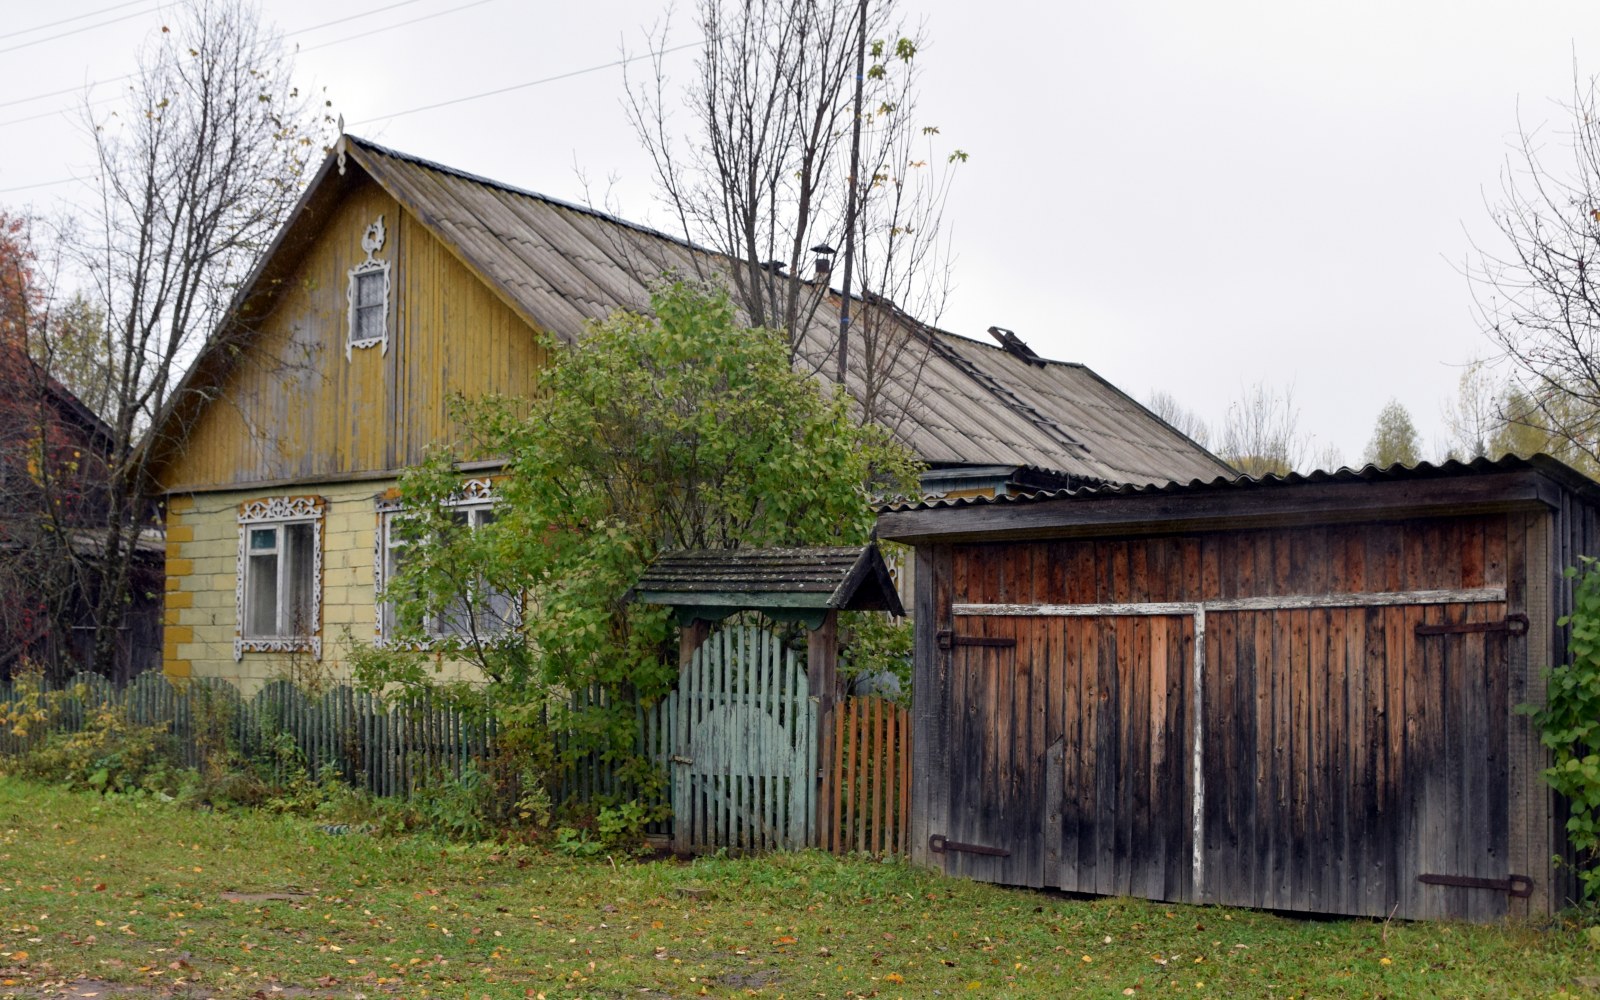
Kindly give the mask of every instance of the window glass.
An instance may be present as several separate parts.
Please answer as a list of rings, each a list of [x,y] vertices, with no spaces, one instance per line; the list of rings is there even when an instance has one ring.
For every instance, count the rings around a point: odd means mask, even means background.
[[[280,635],[305,636],[314,631],[312,600],[315,584],[313,551],[315,536],[313,524],[301,522],[285,525],[283,531],[285,542],[284,546],[287,569],[283,613],[278,624]]]
[[[245,634],[253,636],[269,636],[277,634],[278,582],[279,557],[275,551],[267,553],[252,553],[247,561]],[[255,529],[250,533],[253,549],[262,535],[276,536],[275,529]]]
[[[354,279],[356,284],[356,303],[352,333],[352,340],[362,341],[381,340],[385,333],[385,294],[386,274],[380,270],[357,274]]]
[[[499,634],[515,623],[517,603],[512,595],[489,588],[479,580],[469,586],[467,592],[457,595],[443,608],[428,616],[426,627],[427,633],[437,638],[488,637]],[[383,517],[384,548],[381,569],[384,586],[393,579],[403,565],[406,543],[396,525],[401,512],[388,512]],[[457,526],[471,530],[495,522],[496,516],[489,504],[480,503],[470,506],[458,506],[448,513]],[[380,595],[384,601],[379,620],[380,633],[385,638],[392,636],[399,624],[394,603]]]

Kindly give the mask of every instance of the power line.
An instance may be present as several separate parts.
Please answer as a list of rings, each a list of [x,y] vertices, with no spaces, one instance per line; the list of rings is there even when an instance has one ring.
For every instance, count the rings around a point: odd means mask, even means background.
[[[35,183],[8,188],[0,189],[0,194],[4,194],[58,185],[72,182],[88,180],[86,178],[73,176],[55,180]]]
[[[77,34],[140,17],[156,12],[159,7],[144,10],[73,29],[68,31],[4,48],[0,48],[0,54],[12,52]]]
[[[491,2],[493,0],[473,0],[454,7],[390,25],[383,26],[334,40],[302,48],[299,52],[309,52],[421,22],[454,13]],[[405,0],[405,2],[414,2],[414,0]]]
[[[423,0],[400,0],[356,14],[346,16],[285,32],[282,38],[290,38],[353,20],[362,19],[420,2]],[[0,102],[0,108],[13,106],[53,97],[79,92],[83,87],[76,86]],[[129,73],[122,76],[100,81],[94,81],[89,84],[90,88],[103,84],[117,83],[134,78],[138,73]],[[45,114],[0,123],[0,127],[11,124],[34,120],[41,117],[49,117]],[[348,39],[341,39],[336,41],[322,43],[298,51],[309,51],[329,46]],[[357,38],[386,29],[380,28],[369,32],[349,37]],[[126,6],[132,3],[148,2],[148,0],[128,0],[128,2],[117,6]],[[397,27],[416,22],[409,21],[391,26]],[[426,16],[420,20],[440,14]],[[453,12],[448,10],[439,14]],[[9,37],[0,34],[0,38]],[[113,7],[106,10],[117,9]]]
[[[411,5],[422,0],[398,0],[400,1],[364,12],[345,16],[329,21],[297,29],[294,31],[285,33],[283,37],[287,38],[354,20],[361,19],[401,7]]]
[[[33,102],[37,100],[69,94],[76,93],[105,84],[116,83],[133,78],[137,73],[130,73],[123,76],[103,80],[91,81],[86,85],[74,86],[51,92],[0,102],[0,107],[6,107]]]
[[[141,3],[149,2],[149,0],[126,0],[124,2],[96,10],[27,28],[14,30],[0,35],[0,39],[4,39],[43,30],[86,18],[95,16]]]
[[[351,123],[353,126],[388,120],[412,114],[451,106],[471,101],[503,94],[543,84],[555,82],[599,71],[623,66],[643,58],[659,56],[702,45],[703,41],[697,41],[654,52],[650,52],[568,72],[422,106],[412,108],[388,114],[375,116]]]

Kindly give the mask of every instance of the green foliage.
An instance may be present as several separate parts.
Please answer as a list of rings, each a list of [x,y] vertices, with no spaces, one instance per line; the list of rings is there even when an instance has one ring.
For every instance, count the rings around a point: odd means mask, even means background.
[[[1381,467],[1386,467],[1397,464],[1408,466],[1416,465],[1421,459],[1418,435],[1413,421],[1405,407],[1396,400],[1391,399],[1380,412],[1366,450],[1365,458],[1368,463]]]
[[[105,706],[94,711],[80,731],[51,733],[42,744],[10,762],[12,771],[21,776],[104,793],[140,790],[168,794],[177,791],[181,775],[181,766],[165,726],[143,726],[131,723],[120,709]]]
[[[1568,567],[1566,577],[1576,579],[1573,613],[1558,619],[1558,626],[1570,627],[1570,663],[1544,670],[1547,688],[1545,706],[1518,706],[1540,726],[1542,743],[1552,751],[1553,765],[1542,773],[1546,781],[1570,802],[1567,830],[1576,855],[1585,899],[1600,899],[1600,561],[1583,555],[1580,567]]]
[[[879,428],[856,423],[846,395],[792,369],[787,339],[779,332],[742,326],[727,295],[678,282],[652,296],[652,316],[621,312],[592,327],[576,350],[546,341],[554,361],[533,401],[494,399],[458,404],[480,454],[505,459],[493,521],[470,529],[452,507],[462,482],[451,456],[439,455],[402,478],[407,558],[384,595],[397,607],[402,642],[354,657],[363,685],[432,685],[443,659],[469,659],[492,681],[484,693],[498,706],[525,705],[545,712],[550,726],[575,734],[563,751],[565,765],[595,755],[622,766],[625,787],[660,780],[653,763],[636,757],[636,711],[669,691],[676,669],[667,611],[630,602],[627,592],[658,552],[669,549],[864,543],[872,529],[871,491],[908,492],[917,480],[914,459]],[[445,606],[482,607],[488,594],[520,594],[521,616],[502,632],[429,637],[424,623]]]

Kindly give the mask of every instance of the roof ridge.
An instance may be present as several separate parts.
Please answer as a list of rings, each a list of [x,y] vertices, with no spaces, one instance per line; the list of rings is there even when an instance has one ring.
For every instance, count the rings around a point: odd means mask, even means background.
[[[675,243],[694,252],[725,256],[717,251],[698,245],[684,237],[671,234],[621,217],[597,208],[546,194],[449,165],[424,157],[400,151],[368,139],[347,133],[343,138],[367,149],[395,159],[407,162],[491,188],[527,197]]]

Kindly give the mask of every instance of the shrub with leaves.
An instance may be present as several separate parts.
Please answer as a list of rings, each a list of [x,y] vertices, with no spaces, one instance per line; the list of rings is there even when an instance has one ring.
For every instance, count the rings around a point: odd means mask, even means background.
[[[1566,577],[1576,579],[1573,612],[1558,619],[1557,625],[1570,628],[1569,663],[1544,670],[1547,690],[1545,706],[1521,706],[1541,729],[1541,740],[1552,753],[1553,765],[1542,773],[1546,781],[1569,802],[1568,836],[1575,852],[1585,900],[1600,900],[1600,560],[1580,555],[1581,567],[1568,567]]]
[[[452,506],[463,479],[450,456],[438,456],[402,479],[403,530],[412,542],[403,566],[386,588],[406,638],[432,655],[398,648],[360,657],[360,680],[369,685],[429,683],[440,657],[467,658],[484,670],[495,703],[543,704],[552,724],[576,734],[564,749],[569,762],[594,753],[621,766],[624,787],[657,780],[653,763],[635,756],[636,712],[668,692],[676,670],[668,612],[628,601],[628,591],[660,550],[863,543],[871,536],[873,491],[904,492],[915,488],[915,459],[879,428],[857,423],[846,394],[794,369],[783,334],[742,325],[726,294],[677,282],[652,297],[652,316],[621,312],[592,327],[575,348],[546,342],[555,362],[543,375],[536,400],[481,400],[458,407],[481,457],[504,459],[493,521],[465,526]],[[466,605],[489,594],[520,594],[521,616],[496,635],[430,636],[423,625],[441,608]],[[563,697],[571,692],[589,693],[574,710]]]

